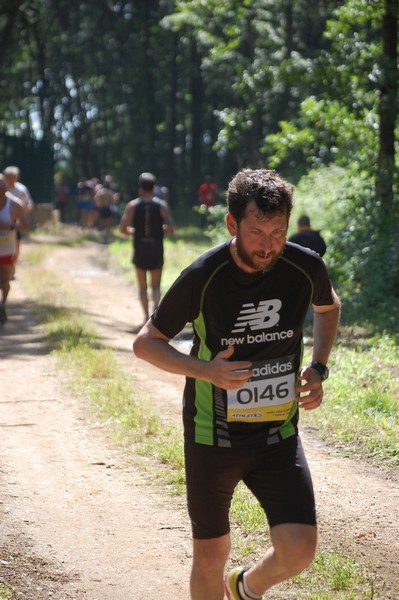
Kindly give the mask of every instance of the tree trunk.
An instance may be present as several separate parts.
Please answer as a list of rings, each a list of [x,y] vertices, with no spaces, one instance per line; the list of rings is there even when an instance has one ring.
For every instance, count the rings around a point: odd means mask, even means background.
[[[379,132],[379,146],[378,169],[376,180],[376,194],[381,204],[381,215],[384,228],[393,221],[394,196],[393,187],[395,164],[395,129],[397,114],[398,83],[397,79],[398,59],[397,49],[398,37],[397,29],[398,23],[398,0],[385,0],[385,13],[383,18],[382,29],[383,54],[381,74],[379,118],[380,123]]]

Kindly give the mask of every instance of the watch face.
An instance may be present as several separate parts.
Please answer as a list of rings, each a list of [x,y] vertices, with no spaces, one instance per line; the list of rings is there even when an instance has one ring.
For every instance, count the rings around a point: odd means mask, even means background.
[[[328,367],[325,367],[324,374],[321,374],[322,381],[324,381],[328,378],[329,374],[329,370]]]
[[[329,370],[328,367],[317,361],[313,361],[310,366],[318,371],[320,375],[322,381],[324,381],[328,378],[329,374]]]

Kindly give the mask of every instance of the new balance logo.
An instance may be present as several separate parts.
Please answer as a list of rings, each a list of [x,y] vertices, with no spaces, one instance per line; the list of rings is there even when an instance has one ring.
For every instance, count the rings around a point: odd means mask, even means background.
[[[280,318],[279,311],[282,305],[281,301],[278,299],[273,299],[271,300],[261,301],[256,309],[254,303],[244,304],[235,323],[232,333],[237,333],[244,332],[247,327],[254,331],[272,327],[278,324]]]

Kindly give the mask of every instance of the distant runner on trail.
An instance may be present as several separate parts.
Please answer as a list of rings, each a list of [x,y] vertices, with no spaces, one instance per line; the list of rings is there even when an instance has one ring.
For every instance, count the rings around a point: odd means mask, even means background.
[[[163,243],[164,235],[173,235],[174,229],[168,205],[165,201],[155,196],[154,190],[156,182],[155,176],[151,173],[142,173],[139,177],[138,183],[139,191],[139,197],[128,202],[120,222],[119,229],[123,234],[133,236],[133,245],[134,251],[132,261],[136,268],[136,272],[139,288],[139,298],[144,312],[145,322],[149,317],[149,301],[147,287],[147,271],[150,275],[152,293],[153,309],[157,308],[160,298],[160,286],[164,261],[164,252]]]
[[[339,300],[331,285],[324,262],[316,253],[285,241],[292,207],[292,187],[273,171],[244,169],[233,178],[228,187],[226,224],[231,239],[206,252],[185,269],[166,294],[152,317],[137,335],[133,345],[136,355],[164,370],[186,376],[183,409],[187,497],[193,535],[193,559],[190,586],[192,600],[222,600],[225,592],[230,600],[260,600],[263,593],[278,583],[298,575],[314,558],[317,540],[316,513],[312,481],[298,432],[299,409],[312,410],[320,407],[323,397],[322,383],[328,376],[327,363],[337,330],[340,308]],[[271,544],[260,561],[248,568],[235,568],[222,580],[230,549],[229,509],[234,490],[242,480],[259,501],[268,519]],[[303,336],[302,331],[309,304],[314,310],[313,335],[314,341],[312,362],[302,367]],[[168,342],[189,322],[193,324],[194,338],[190,355],[183,354]]]
[[[299,217],[297,221],[298,231],[289,237],[289,241],[311,249],[318,253],[320,256],[324,256],[327,248],[324,240],[319,231],[312,229],[309,216],[304,214]]]
[[[7,320],[6,303],[10,288],[10,280],[11,280],[17,255],[17,231],[28,231],[29,227],[26,217],[26,211],[20,202],[18,198],[7,194],[7,182],[4,176],[0,174],[0,287],[1,291],[0,312],[0,324],[4,324]]]
[[[218,191],[217,184],[212,181],[212,177],[210,175],[206,175],[203,183],[199,186],[197,194],[198,194],[199,203],[201,210],[201,219],[200,224],[201,228],[205,228],[208,223],[209,213],[210,209],[217,204],[218,198]]]
[[[3,171],[7,185],[7,194],[12,198],[16,200],[21,204],[27,214],[34,209],[34,203],[28,188],[27,186],[20,182],[20,169],[16,166],[7,166]],[[22,235],[21,233],[22,229],[17,229],[16,234],[16,256],[13,268],[12,278],[14,278],[16,265],[19,258],[21,245]]]
[[[218,196],[218,191],[216,183],[213,182],[210,175],[206,175],[205,180],[199,187],[198,192],[199,204],[207,207],[208,208],[213,206],[216,204]]]

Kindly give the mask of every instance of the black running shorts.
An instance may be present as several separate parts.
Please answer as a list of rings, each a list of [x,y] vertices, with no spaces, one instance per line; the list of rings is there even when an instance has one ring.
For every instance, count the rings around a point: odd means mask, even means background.
[[[140,240],[135,240],[134,251],[133,264],[140,269],[145,270],[153,270],[162,268],[164,260],[163,245],[163,240],[148,239],[142,239]]]
[[[258,500],[264,510],[270,527],[286,523],[316,525],[315,501],[311,476],[299,437],[293,436],[278,443],[260,448],[241,449],[223,448],[199,444],[189,441],[185,442],[185,455],[187,490],[188,510],[192,525],[193,537],[197,539],[208,539],[224,535],[230,532],[229,515],[230,504],[235,487],[242,480]]]

